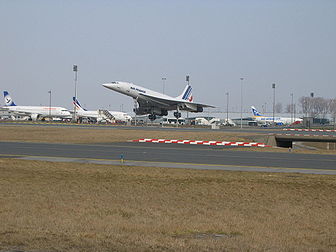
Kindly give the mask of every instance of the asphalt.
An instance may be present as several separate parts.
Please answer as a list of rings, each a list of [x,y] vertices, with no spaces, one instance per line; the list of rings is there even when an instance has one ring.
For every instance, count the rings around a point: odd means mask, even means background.
[[[203,169],[256,171],[279,172],[296,172],[326,174],[332,174],[336,175],[336,155],[300,154],[294,152],[286,153],[247,151],[233,151],[232,147],[204,146],[193,145],[171,144],[135,143],[131,142],[125,143],[101,144],[62,144],[40,143],[10,142],[0,142],[0,157],[14,157],[27,159],[57,161],[113,164],[121,164],[121,159],[125,160],[123,165],[159,166],[164,167]]]

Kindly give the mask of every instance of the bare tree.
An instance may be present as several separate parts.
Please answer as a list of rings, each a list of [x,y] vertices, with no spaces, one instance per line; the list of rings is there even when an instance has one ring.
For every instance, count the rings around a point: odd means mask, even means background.
[[[294,111],[294,104],[287,104],[285,109],[285,113],[293,113]]]
[[[333,124],[335,129],[336,113],[336,98],[333,99],[330,99],[329,102],[329,113],[330,113],[333,120]]]
[[[285,108],[285,113],[291,113],[292,109],[292,104],[287,104]]]
[[[282,103],[277,103],[275,106],[275,112],[278,113],[282,113]]]
[[[329,111],[329,109],[330,99],[326,99],[321,97],[318,97],[313,100],[315,100],[314,105],[315,106],[314,111],[316,112],[316,116],[320,115],[321,118],[325,118]]]
[[[312,99],[309,97],[304,97],[304,96],[300,98],[299,101],[300,107],[301,105],[302,113],[304,113],[307,117],[309,113],[310,113],[311,103],[310,101]]]
[[[328,112],[335,121],[336,113],[336,99],[328,99],[321,97],[301,97],[299,100],[300,106],[301,104],[302,112],[307,116],[325,118]]]

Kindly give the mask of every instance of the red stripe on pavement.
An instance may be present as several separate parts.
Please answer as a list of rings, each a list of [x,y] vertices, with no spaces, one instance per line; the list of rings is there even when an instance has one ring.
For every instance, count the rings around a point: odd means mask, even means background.
[[[237,142],[217,141],[202,141],[182,140],[177,140],[157,139],[147,139],[141,138],[143,139],[131,140],[133,142],[141,142],[160,143],[168,143],[187,144],[207,145],[216,146],[214,145],[227,146],[233,146],[260,147],[272,147],[272,146],[264,144],[264,143],[243,142]]]

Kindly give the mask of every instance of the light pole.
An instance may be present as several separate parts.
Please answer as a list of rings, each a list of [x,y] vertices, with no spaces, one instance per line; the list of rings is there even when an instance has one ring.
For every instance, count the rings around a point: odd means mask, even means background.
[[[229,103],[229,92],[226,92],[227,99],[226,110],[227,114],[227,118],[226,125],[228,125],[228,118],[230,117],[228,115],[229,111],[228,113]]]
[[[295,119],[294,116],[294,108],[293,97],[293,93],[290,94],[291,98],[291,123],[292,125]]]
[[[51,120],[51,92],[52,94],[51,90],[48,91],[49,95],[49,117]]]
[[[308,116],[313,117],[314,111],[315,110],[313,106],[312,106],[314,99],[313,101],[314,97],[314,92],[312,92],[310,93],[309,108],[309,112],[310,112]]]
[[[240,78],[241,84],[241,112],[240,110],[241,114],[240,127],[242,130],[242,117],[243,103],[243,82],[244,78],[242,77]]]
[[[186,82],[188,83],[188,87],[190,85],[189,78],[190,80],[190,76],[188,75],[186,75]],[[187,118],[189,121],[188,117],[189,119],[189,114],[187,110]]]
[[[75,92],[74,96],[75,98],[75,102],[77,99],[77,79],[78,67],[77,65],[73,65],[74,79]],[[73,121],[76,122],[77,120],[76,109],[76,105],[74,105],[74,114]]]
[[[162,77],[163,85],[163,95],[165,92],[165,85],[166,77]]]
[[[273,126],[275,122],[275,83],[272,84],[273,94]]]

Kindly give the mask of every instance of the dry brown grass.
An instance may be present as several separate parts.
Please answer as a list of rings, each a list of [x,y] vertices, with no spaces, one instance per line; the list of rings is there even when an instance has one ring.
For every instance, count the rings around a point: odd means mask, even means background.
[[[247,147],[249,148],[243,147],[239,147],[235,148],[231,148],[230,151],[241,151],[268,152],[287,153],[307,154],[317,154],[330,155],[334,155],[336,154],[336,150],[331,150],[319,149],[318,147],[315,149],[297,148],[292,149],[280,147],[265,148],[255,147]],[[307,145],[308,142],[305,142],[302,144]],[[314,143],[310,143],[312,144],[308,146],[314,146]]]
[[[0,249],[16,248],[27,250],[50,251],[267,251],[336,251],[336,185],[335,176],[279,174],[217,171],[203,171],[155,168],[125,167],[82,164],[58,163],[4,159],[0,159]]]
[[[182,139],[201,140],[215,140],[242,141],[246,140],[247,133],[228,133],[213,131],[196,132],[192,131],[189,132],[185,131],[182,132],[178,131],[158,131],[154,129],[150,131],[148,130],[144,130],[134,129],[134,130],[110,128],[104,128],[100,129],[94,128],[91,129],[81,128],[51,127],[41,126],[5,126],[1,125],[0,129],[0,139],[3,141],[21,141],[38,142],[61,143],[98,143],[123,142],[130,140],[144,138]]]
[[[336,143],[317,142],[307,142],[305,143],[304,144],[304,145],[318,149],[323,150],[328,150],[332,152],[335,152],[336,150]]]

